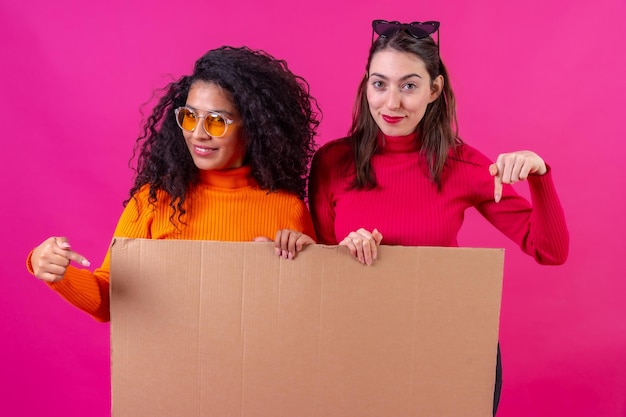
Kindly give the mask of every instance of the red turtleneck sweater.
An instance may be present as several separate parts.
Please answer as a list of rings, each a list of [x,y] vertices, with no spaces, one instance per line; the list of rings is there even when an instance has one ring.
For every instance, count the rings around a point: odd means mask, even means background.
[[[434,246],[457,247],[457,235],[462,225],[466,208],[474,207],[492,224],[521,247],[524,252],[532,256],[541,264],[562,264],[567,257],[569,241],[564,215],[553,184],[549,168],[545,175],[530,175],[529,182],[532,205],[509,185],[505,185],[500,203],[494,202],[494,181],[488,170],[491,161],[475,149],[465,144],[459,146],[456,154],[449,156],[442,173],[440,191],[430,177],[426,159],[419,151],[415,134],[404,137],[381,137],[380,149],[371,160],[378,186],[370,190],[348,190],[354,171],[353,153],[344,138],[324,145],[316,154],[312,163],[309,193],[309,203],[319,243],[336,244],[351,232],[362,227],[369,230],[376,228],[383,234],[383,244],[411,246]]]

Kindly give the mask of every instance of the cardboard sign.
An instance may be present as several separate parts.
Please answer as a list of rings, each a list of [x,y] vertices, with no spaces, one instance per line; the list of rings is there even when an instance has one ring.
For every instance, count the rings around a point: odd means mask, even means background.
[[[310,245],[292,261],[275,257],[273,243],[251,243],[166,240],[117,239],[112,243],[111,294],[112,416],[117,417],[205,417],[209,416],[362,417],[386,416],[491,417],[503,271],[503,249],[493,249],[381,246],[374,266],[363,266],[351,257],[345,247]]]

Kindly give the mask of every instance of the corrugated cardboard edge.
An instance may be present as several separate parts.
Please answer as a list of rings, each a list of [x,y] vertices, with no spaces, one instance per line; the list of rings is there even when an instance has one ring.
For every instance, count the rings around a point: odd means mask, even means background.
[[[381,247],[376,266],[364,267],[349,257],[345,248],[315,245],[304,250],[294,262],[274,257],[272,243],[164,241],[155,245],[152,241],[117,239],[113,242],[112,285],[112,384],[114,416],[159,415],[281,415],[342,416],[392,415],[444,415],[485,416],[490,414],[502,283],[503,249]],[[160,316],[154,305],[119,316],[115,310],[116,301],[125,294],[126,284],[116,280],[115,264],[124,263],[125,276],[141,276],[140,263],[150,257],[158,273],[169,267],[173,256],[184,266],[195,262],[198,270],[186,272],[203,276],[211,269],[232,277],[221,280],[194,280],[181,292],[204,294],[206,290],[225,292],[208,302],[215,311],[204,310],[202,299],[187,302],[182,311],[171,311],[173,323]],[[491,284],[465,287],[448,283],[450,292],[444,297],[437,285],[399,286],[399,274],[414,276],[445,273],[439,278],[457,281],[490,262]],[[482,337],[473,338],[473,329],[453,330],[459,314],[486,314],[472,310],[485,303],[490,304],[487,320],[479,316],[473,322]],[[187,365],[172,357],[194,344],[184,342],[187,331],[198,332],[195,354],[182,356]],[[203,319],[189,329],[181,329],[175,321],[195,311]],[[149,384],[159,379],[149,363],[130,369],[147,356],[154,355],[155,367],[165,367],[156,387]],[[480,375],[474,382],[454,380],[460,366]],[[412,328],[409,339],[401,332],[390,338],[389,318],[401,329]],[[145,336],[142,322],[149,318],[161,330]],[[471,350],[450,358],[450,349],[459,343]],[[384,313],[376,314],[362,306],[381,301]],[[233,339],[220,348],[216,332]],[[298,328],[315,322],[317,333],[309,329],[299,333]],[[151,346],[137,345],[138,338],[152,341]],[[219,354],[228,367],[210,360]],[[438,364],[434,367],[422,359],[423,353]],[[157,297],[171,296],[171,292],[153,293]],[[176,393],[162,385],[173,382]],[[178,393],[190,377],[194,382]],[[455,300],[454,315],[449,310],[451,300]],[[434,335],[425,339],[416,340],[417,335]],[[467,360],[479,356],[483,358],[467,364]],[[151,290],[155,282],[143,282]],[[372,331],[383,335],[378,341]],[[229,342],[237,353],[228,351]],[[173,401],[162,399],[169,394]],[[393,351],[404,353],[393,357]]]

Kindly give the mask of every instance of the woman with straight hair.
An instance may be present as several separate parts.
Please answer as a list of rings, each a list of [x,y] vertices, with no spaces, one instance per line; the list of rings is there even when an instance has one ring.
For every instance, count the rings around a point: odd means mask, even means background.
[[[493,162],[461,139],[458,134],[454,94],[446,67],[442,61],[438,44],[431,35],[439,31],[439,21],[405,23],[375,20],[365,74],[358,87],[352,123],[348,136],[325,144],[314,156],[310,175],[309,204],[319,243],[345,245],[360,262],[370,266],[377,257],[378,244],[456,247],[458,233],[463,223],[465,210],[473,207],[501,232],[519,245],[522,250],[541,264],[559,265],[566,261],[569,239],[564,215],[552,179],[550,166],[533,151],[519,151],[501,154]],[[519,195],[510,184],[525,180],[529,186],[532,203]],[[494,414],[499,400],[501,381],[500,357],[498,352]]]

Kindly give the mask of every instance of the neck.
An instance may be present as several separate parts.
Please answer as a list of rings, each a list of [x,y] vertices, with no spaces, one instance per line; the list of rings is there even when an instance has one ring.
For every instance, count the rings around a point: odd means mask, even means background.
[[[242,167],[224,170],[200,170],[199,176],[201,184],[222,188],[233,189],[256,185],[255,181],[251,175],[251,168],[248,166],[242,166]]]
[[[381,132],[378,137],[380,153],[399,153],[418,152],[420,147],[417,131],[408,135],[400,136],[392,136],[386,135]]]

